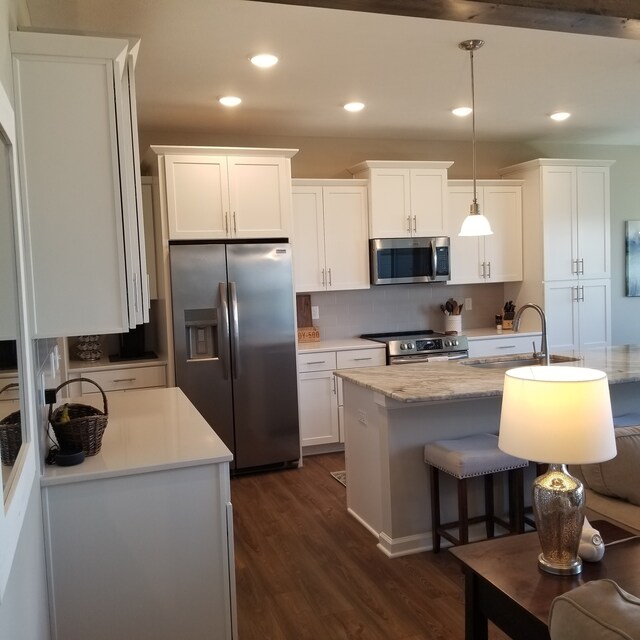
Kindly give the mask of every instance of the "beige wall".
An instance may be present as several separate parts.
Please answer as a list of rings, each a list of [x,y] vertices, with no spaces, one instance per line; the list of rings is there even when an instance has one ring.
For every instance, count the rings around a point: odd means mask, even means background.
[[[616,161],[611,171],[612,308],[612,339],[614,344],[640,343],[640,323],[636,322],[640,311],[640,298],[625,298],[624,220],[640,219],[640,146],[618,146],[516,143],[479,142],[477,148],[478,178],[498,178],[498,168],[539,157],[582,158],[612,159]],[[452,179],[471,178],[471,142],[429,141],[387,139],[329,138],[266,136],[211,135],[196,133],[157,131],[142,131],[140,135],[141,149],[143,154],[150,144],[174,144],[228,146],[250,146],[296,148],[301,150],[292,160],[292,173],[294,177],[349,178],[346,168],[366,159],[407,160],[451,160],[455,162],[448,173]],[[471,294],[475,297],[482,297],[483,285],[475,285]],[[473,326],[482,324],[481,319],[474,319]]]

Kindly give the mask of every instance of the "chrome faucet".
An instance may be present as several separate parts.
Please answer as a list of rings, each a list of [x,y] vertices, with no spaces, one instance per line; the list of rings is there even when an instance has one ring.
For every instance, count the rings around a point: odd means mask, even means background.
[[[550,356],[547,341],[546,317],[542,308],[536,304],[532,303],[526,303],[518,309],[514,317],[512,326],[514,332],[517,332],[519,328],[520,320],[522,314],[525,309],[530,308],[535,309],[539,314],[541,321],[541,327],[542,331],[541,338],[540,352],[536,352],[535,347],[535,340],[533,344],[533,357],[541,359],[541,364],[548,366],[550,365]]]

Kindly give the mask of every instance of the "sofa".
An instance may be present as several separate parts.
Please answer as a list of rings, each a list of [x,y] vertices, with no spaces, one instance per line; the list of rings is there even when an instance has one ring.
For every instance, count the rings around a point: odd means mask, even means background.
[[[617,426],[615,430],[617,452],[616,458],[597,464],[571,466],[570,472],[583,482],[585,489],[585,514],[590,521],[604,519],[625,529],[636,535],[640,535],[640,425]]]

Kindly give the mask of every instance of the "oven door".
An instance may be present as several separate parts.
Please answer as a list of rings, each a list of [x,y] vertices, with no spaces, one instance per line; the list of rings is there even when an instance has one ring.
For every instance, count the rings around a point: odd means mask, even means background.
[[[370,253],[371,283],[375,285],[417,283],[441,281],[450,280],[449,248],[449,237],[426,237],[424,238],[394,238],[374,239],[370,240]]]

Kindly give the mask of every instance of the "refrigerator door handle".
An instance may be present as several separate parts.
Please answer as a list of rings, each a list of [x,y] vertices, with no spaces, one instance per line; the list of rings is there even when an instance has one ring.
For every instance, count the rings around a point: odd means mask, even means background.
[[[231,339],[233,352],[232,369],[234,379],[237,379],[241,375],[240,366],[240,355],[238,309],[236,286],[236,282],[229,282],[230,298],[230,320],[232,331]]]
[[[222,309],[220,326],[222,334],[219,338],[219,343],[220,345],[229,343],[229,313],[226,287],[226,283],[220,281],[219,286],[219,291]],[[221,348],[218,355],[223,365],[223,377],[226,381],[229,377],[229,362]]]

